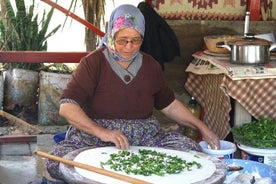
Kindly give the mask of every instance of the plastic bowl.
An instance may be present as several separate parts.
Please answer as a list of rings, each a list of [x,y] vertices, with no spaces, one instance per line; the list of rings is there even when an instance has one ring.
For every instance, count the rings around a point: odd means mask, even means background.
[[[220,150],[216,150],[209,148],[207,142],[203,141],[202,140],[199,144],[201,147],[203,152],[207,154],[211,155],[220,159],[229,159],[233,158],[233,156],[236,150],[237,149],[235,144],[234,143],[222,140],[220,140],[221,149]]]
[[[249,173],[255,176],[255,178],[266,177],[270,177],[273,181],[275,184],[276,180],[276,167],[269,166],[269,165],[253,161],[248,160],[236,159],[225,159],[222,161],[225,165],[229,165],[242,166],[243,168],[243,169],[239,171],[227,171],[226,176],[226,180],[229,181],[225,183],[229,183],[232,178],[235,176],[236,176],[239,174],[245,173]]]
[[[228,54],[231,52],[228,49],[224,48],[219,48],[215,45],[219,42],[224,42],[225,44],[229,41],[239,38],[242,38],[239,36],[223,35],[207,35],[209,36],[204,36],[204,40],[206,47],[210,52],[222,54]]]
[[[276,164],[275,160],[276,156],[276,149],[261,149],[247,146],[239,144],[237,144],[238,147],[241,151],[243,160],[244,159],[254,161],[262,163],[273,166],[276,168]]]

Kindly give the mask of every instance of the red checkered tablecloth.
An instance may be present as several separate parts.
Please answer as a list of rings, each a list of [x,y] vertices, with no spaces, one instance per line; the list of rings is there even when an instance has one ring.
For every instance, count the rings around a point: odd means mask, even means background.
[[[215,74],[199,75],[190,73],[185,84],[185,88],[190,95],[195,97],[198,102],[204,110],[204,121],[208,127],[212,130],[222,139],[226,137],[231,130],[229,123],[230,118],[229,113],[231,109],[230,99],[229,95],[224,92],[224,90],[221,90],[221,84],[225,75],[223,74]]]
[[[221,87],[225,90],[225,92],[237,101],[253,116],[258,119],[259,117],[270,118],[276,120],[276,78],[266,79],[262,79],[252,80],[248,79],[242,80],[232,80],[228,77],[224,77],[221,83]]]
[[[209,128],[216,132],[222,139],[226,137],[231,130],[229,123],[230,117],[229,113],[231,109],[230,97],[241,104],[240,105],[254,117],[258,119],[260,117],[276,119],[276,60],[275,56],[271,57],[271,62],[264,65],[236,65],[229,62],[230,58],[225,56],[221,57],[217,57],[207,54],[203,51],[199,51],[194,54],[193,53],[194,59],[185,71],[190,73],[184,87],[190,95],[195,97],[196,99],[204,109],[204,120]]]
[[[268,79],[254,79],[234,80],[230,79],[227,75],[223,74],[210,74],[200,75],[192,73],[189,73],[189,76],[185,84],[185,88],[190,95],[195,97],[200,104],[203,108],[205,113],[204,116],[204,121],[208,127],[218,134],[220,138],[224,139],[231,130],[229,123],[230,117],[229,113],[231,109],[230,98],[231,97],[237,101],[253,116],[257,119],[261,117],[270,118],[276,120],[276,78]]]

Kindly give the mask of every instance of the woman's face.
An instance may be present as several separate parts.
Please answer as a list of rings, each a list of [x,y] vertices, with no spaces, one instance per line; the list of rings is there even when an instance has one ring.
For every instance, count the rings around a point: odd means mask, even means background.
[[[143,40],[142,39],[141,35],[134,29],[130,28],[126,28],[119,31],[115,34],[115,47],[117,51],[121,56],[122,57],[126,59],[131,57],[132,56],[139,50]]]

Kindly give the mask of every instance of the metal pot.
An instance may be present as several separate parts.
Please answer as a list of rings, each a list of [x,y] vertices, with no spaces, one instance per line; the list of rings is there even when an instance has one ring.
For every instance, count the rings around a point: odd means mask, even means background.
[[[276,49],[276,43],[273,44],[273,43],[264,39],[254,37],[254,35],[246,35],[246,36],[240,39],[234,40],[227,43],[221,42],[217,43],[217,47],[222,48],[227,48],[230,52],[230,62],[234,64],[264,64],[269,62],[270,60],[270,53],[275,47]]]

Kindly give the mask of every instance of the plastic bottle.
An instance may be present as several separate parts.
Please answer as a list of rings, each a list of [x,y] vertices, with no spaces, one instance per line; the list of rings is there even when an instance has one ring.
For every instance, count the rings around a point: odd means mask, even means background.
[[[198,118],[200,118],[200,107],[198,103],[197,102],[194,97],[191,97],[191,98],[187,106],[188,109]],[[199,134],[198,130],[185,126],[184,129],[183,134],[188,137],[196,141],[198,141],[199,135]]]
[[[200,107],[198,103],[197,102],[194,97],[191,97],[191,98],[187,106],[188,109],[198,118],[200,118]]]

